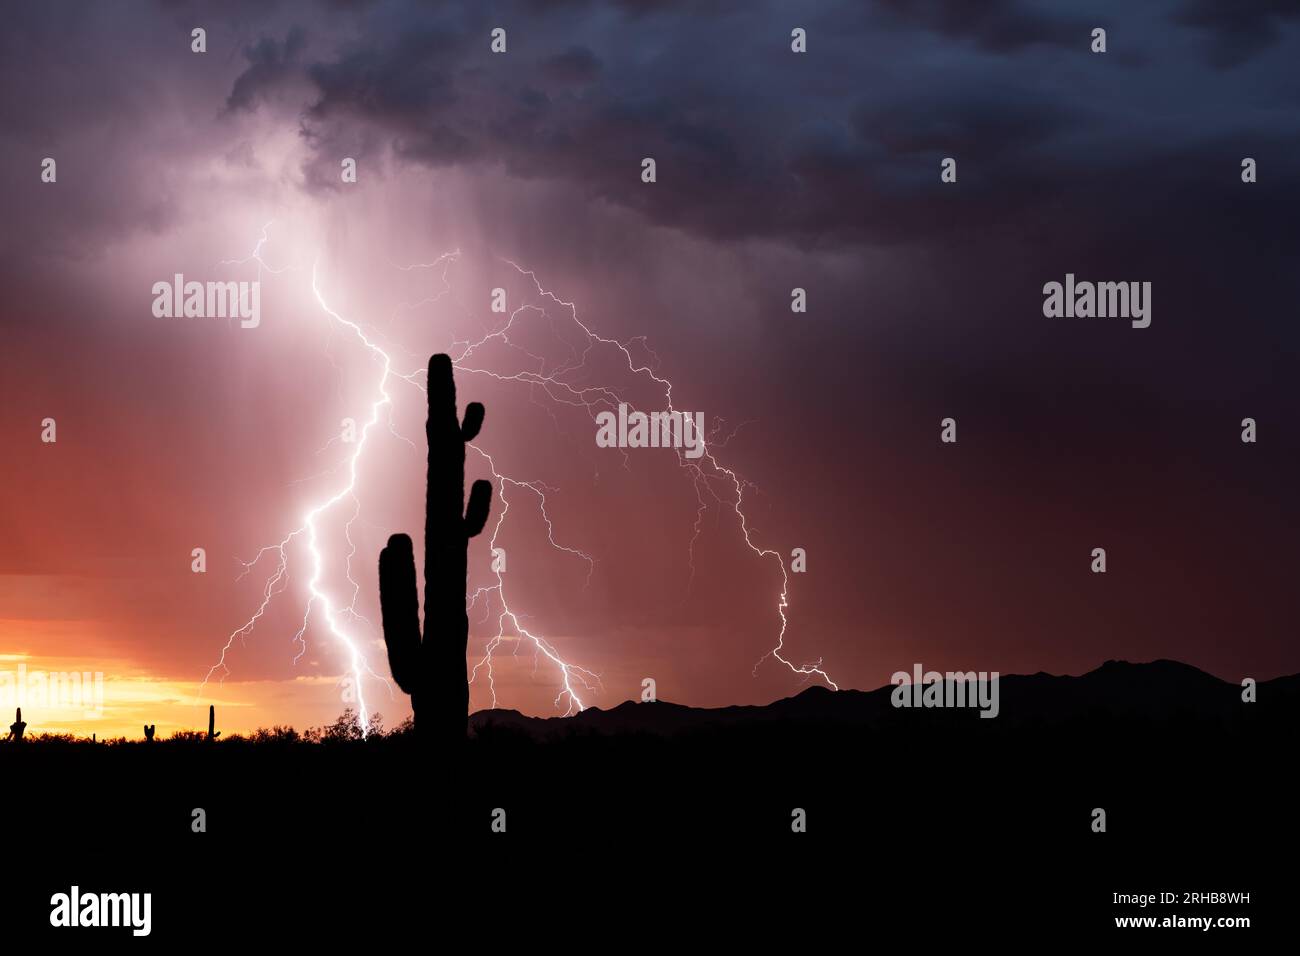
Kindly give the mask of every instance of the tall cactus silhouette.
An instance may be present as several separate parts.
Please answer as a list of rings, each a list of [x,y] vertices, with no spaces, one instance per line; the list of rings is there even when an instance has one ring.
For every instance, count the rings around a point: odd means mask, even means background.
[[[215,709],[214,705],[210,705],[209,710],[209,718],[207,735],[206,740],[209,742],[213,742],[222,734],[218,731],[214,733],[215,715]]]
[[[488,519],[492,494],[491,482],[476,480],[465,503],[465,445],[476,437],[484,419],[484,408],[479,402],[466,405],[463,422],[458,419],[452,363],[446,354],[433,355],[428,366],[428,458],[424,574],[425,578],[424,633],[421,640],[414,554],[410,536],[394,533],[379,557],[380,598],[383,628],[391,671],[400,688],[411,697],[416,731],[422,741],[451,745],[465,740],[469,700],[466,666],[468,623],[465,603],[468,539],[480,533]]]
[[[143,728],[146,742],[153,742],[156,728],[156,725],[144,725]]]
[[[22,741],[24,731],[27,725],[22,719],[21,708],[16,708],[16,719],[14,723],[10,725],[9,739],[18,742]]]

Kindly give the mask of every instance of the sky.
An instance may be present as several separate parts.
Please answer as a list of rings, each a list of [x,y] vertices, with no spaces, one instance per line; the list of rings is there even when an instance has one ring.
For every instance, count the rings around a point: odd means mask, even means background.
[[[460,397],[488,409],[466,476],[495,482],[494,516],[470,548],[472,710],[495,705],[542,716],[639,698],[648,677],[662,699],[700,706],[769,702],[815,684],[872,689],[913,668],[1080,674],[1109,659],[1177,658],[1233,681],[1296,673],[1297,357],[1300,6],[1279,0],[1063,3],[938,0],[804,3],[644,0],[437,4],[406,2],[141,2],[125,7],[76,2],[10,4],[0,46],[0,180],[6,219],[0,243],[0,706],[9,673],[103,673],[103,706],[26,705],[28,729],[111,735],[203,727],[210,702],[221,730],[324,724],[362,702],[392,727],[410,712],[389,676],[379,623],[376,561],[389,534],[423,528],[423,367],[435,351],[454,356]],[[618,402],[664,409],[704,412],[710,456],[694,466],[669,450],[597,448],[594,415]],[[1043,316],[1043,285],[1078,279],[1151,282],[1152,323]],[[261,322],[153,315],[153,285],[180,273],[192,281],[259,281]],[[339,440],[344,419],[365,422],[387,393],[361,449]],[[303,518],[326,501],[315,520],[317,575]],[[491,568],[493,542],[508,561],[499,583]],[[957,182],[940,181],[943,158],[957,160]],[[1257,442],[1240,441],[1244,417],[1257,420]],[[793,28],[807,31],[807,53],[790,50]],[[1090,52],[1095,27],[1107,30],[1107,52]],[[1258,181],[1242,183],[1244,157],[1257,161]],[[1106,573],[1092,573],[1093,548],[1106,549]],[[805,549],[807,571],[790,571],[792,549]],[[791,311],[793,288],[806,290],[807,312]],[[193,28],[206,30],[206,53],[191,51]],[[491,51],[493,28],[506,30],[506,53]],[[342,159],[356,160],[356,183],[342,182]],[[948,416],[959,440],[939,441]]]

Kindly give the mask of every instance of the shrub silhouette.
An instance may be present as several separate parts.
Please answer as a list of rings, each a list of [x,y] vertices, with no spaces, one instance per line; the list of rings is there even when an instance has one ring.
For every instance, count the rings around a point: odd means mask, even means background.
[[[78,738],[74,735],[70,733],[47,733],[37,735],[33,735],[30,739],[33,743],[59,745],[69,745],[83,742],[85,738]]]
[[[380,600],[384,635],[392,674],[401,689],[411,697],[416,733],[421,740],[451,746],[466,740],[469,700],[466,667],[468,624],[465,602],[468,539],[480,533],[488,518],[492,494],[491,482],[475,480],[465,506],[465,444],[478,436],[485,410],[479,402],[466,405],[463,422],[458,420],[452,362],[445,353],[432,356],[428,369],[428,458],[424,573],[425,609],[423,641],[419,629],[419,602],[411,537],[394,533],[379,557]]]
[[[294,728],[277,725],[272,728],[258,728],[249,738],[251,743],[259,745],[265,744],[290,745],[297,743],[302,739],[299,734]]]
[[[367,722],[366,734],[364,738],[357,713],[351,708],[347,708],[333,723],[327,726],[307,729],[302,736],[302,740],[308,743],[317,743],[334,744],[349,742],[360,742],[364,739],[381,740],[385,737],[382,722],[382,715],[377,713],[370,715]],[[289,733],[294,734],[296,740],[296,733],[290,729]]]

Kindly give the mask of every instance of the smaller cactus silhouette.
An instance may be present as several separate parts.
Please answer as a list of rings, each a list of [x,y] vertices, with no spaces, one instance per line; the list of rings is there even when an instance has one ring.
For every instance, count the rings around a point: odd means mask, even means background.
[[[24,731],[27,725],[22,719],[21,708],[16,708],[16,720],[10,727],[9,739],[18,742],[22,741]]]
[[[207,737],[207,741],[212,742],[222,734],[218,731],[214,732],[215,712],[214,704],[209,706],[209,717]]]
[[[153,741],[156,727],[156,725],[144,725],[143,729],[146,741],[151,742]]]

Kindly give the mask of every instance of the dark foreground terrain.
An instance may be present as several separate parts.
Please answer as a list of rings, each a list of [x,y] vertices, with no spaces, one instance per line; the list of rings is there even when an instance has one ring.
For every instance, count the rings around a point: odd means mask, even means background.
[[[1160,931],[1115,929],[1115,915],[1251,916],[1251,933],[1283,919],[1296,882],[1295,762],[1300,676],[1261,683],[1257,703],[1242,703],[1240,688],[1173,661],[1134,665],[1112,662],[1083,677],[1003,677],[998,718],[980,719],[976,710],[899,710],[889,705],[890,688],[869,692],[812,690],[766,707],[699,711],[666,703],[628,704],[566,720],[536,720],[501,711],[477,713],[463,754],[424,754],[409,734],[379,740],[315,743],[163,742],[116,745],[28,743],[0,747],[0,813],[5,821],[3,925],[41,930],[48,920],[50,895],[70,887],[152,891],[154,940],[243,939],[253,925],[271,936],[368,933],[378,925],[473,920],[549,900],[571,919],[595,906],[604,915],[657,899],[665,921],[692,911],[722,934],[726,925],[868,938],[887,930],[973,932],[986,941],[1017,937],[1021,923],[1069,936]],[[1115,905],[1112,894],[1176,893],[1173,908]],[[1250,904],[1183,905],[1191,892],[1250,892]],[[193,809],[206,811],[206,833],[192,832]],[[806,814],[806,833],[791,832],[795,809]],[[1092,830],[1097,807],[1106,811],[1106,832]],[[504,811],[505,833],[492,831],[497,810]]]

